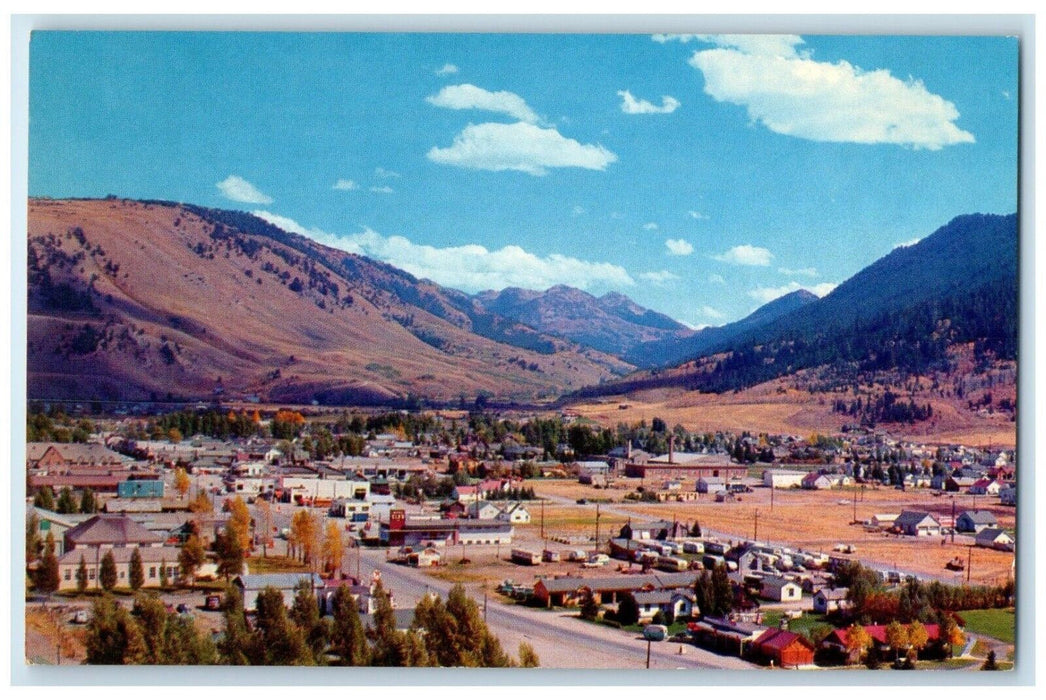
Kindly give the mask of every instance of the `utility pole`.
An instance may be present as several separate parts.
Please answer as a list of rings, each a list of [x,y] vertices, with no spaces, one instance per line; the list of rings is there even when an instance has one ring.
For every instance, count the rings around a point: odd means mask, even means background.
[[[771,476],[771,511],[773,511],[774,505],[774,482],[772,474]]]
[[[650,668],[651,648],[651,640],[647,639],[646,667],[648,670]]]
[[[954,544],[955,540],[955,498],[954,493],[951,497],[951,517],[952,521],[951,534],[951,543]]]
[[[600,506],[597,502],[596,513],[595,543],[595,550],[598,555],[600,548],[599,530],[600,510]]]
[[[857,495],[858,491],[855,487],[853,494],[853,512],[852,523],[857,523],[856,511]]]
[[[544,540],[545,536],[544,522],[545,518],[545,501],[544,497],[541,501],[541,536]]]
[[[756,508],[754,518],[754,532],[753,541],[758,542],[758,526],[759,512]]]
[[[972,554],[973,546],[969,544],[968,552],[967,575],[967,584],[969,584],[971,579],[972,559]]]

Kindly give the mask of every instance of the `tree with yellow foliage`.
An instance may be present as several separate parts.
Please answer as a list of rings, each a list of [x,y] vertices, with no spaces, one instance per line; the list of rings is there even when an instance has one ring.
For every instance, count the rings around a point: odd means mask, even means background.
[[[312,564],[318,549],[319,529],[315,516],[307,509],[301,509],[294,514],[291,521],[290,533],[288,537],[288,543],[292,552],[292,556],[298,556],[304,564]]]
[[[855,623],[847,628],[846,647],[850,661],[861,661],[873,642],[871,637],[864,627]]]
[[[174,477],[174,488],[178,493],[180,499],[184,498],[188,492],[191,486],[191,481],[188,474],[184,468],[180,467],[176,469]]]
[[[251,518],[249,510],[246,504],[240,496],[236,496],[229,504],[230,519],[237,527],[237,532],[239,536],[239,543],[241,550],[246,551],[250,550],[251,538]]]
[[[213,511],[213,504],[204,491],[200,491],[190,503],[188,507],[189,511],[195,513],[209,513]]]
[[[341,530],[337,522],[332,520],[327,523],[324,534],[323,545],[323,551],[324,567],[327,572],[335,572],[341,569],[344,553],[344,545]]]

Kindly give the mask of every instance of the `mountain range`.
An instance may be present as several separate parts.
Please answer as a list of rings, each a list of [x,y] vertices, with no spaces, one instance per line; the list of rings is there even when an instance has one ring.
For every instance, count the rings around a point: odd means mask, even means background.
[[[1004,346],[1016,331],[1016,216],[961,216],[912,247],[898,248],[820,299],[802,290],[777,299],[736,323],[694,331],[615,292],[599,297],[562,285],[541,292],[512,288],[471,295],[420,279],[387,264],[331,248],[245,213],[175,203],[108,198],[103,200],[30,199],[28,237],[28,392],[30,399],[195,400],[218,393],[282,402],[318,402],[326,404],[404,403],[416,397],[447,403],[485,397],[522,402],[551,399],[565,393],[613,390],[645,376],[636,369],[673,366],[713,354],[734,359],[704,372],[734,384],[763,377],[740,362],[758,348],[759,360],[769,367],[766,352],[805,352],[799,363],[823,358],[805,347],[851,346],[854,330],[911,312],[939,325],[942,312],[967,316],[964,298],[989,288],[1005,300],[985,326],[939,334],[945,344],[999,332]],[[913,333],[935,334],[922,323]],[[977,319],[992,311],[978,307]]]

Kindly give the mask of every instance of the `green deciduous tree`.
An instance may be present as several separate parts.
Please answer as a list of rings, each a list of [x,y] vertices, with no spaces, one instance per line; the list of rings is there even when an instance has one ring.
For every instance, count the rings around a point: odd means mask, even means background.
[[[596,620],[600,611],[600,606],[595,600],[594,595],[591,590],[586,588],[582,595],[580,610],[580,618],[587,620]]]

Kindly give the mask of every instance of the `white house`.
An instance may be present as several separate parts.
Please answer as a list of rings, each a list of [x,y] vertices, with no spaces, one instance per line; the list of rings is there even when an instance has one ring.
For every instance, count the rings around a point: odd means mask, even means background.
[[[768,469],[763,472],[763,482],[765,486],[777,489],[788,488],[797,488],[801,487],[803,479],[807,474],[807,472],[777,469]]]
[[[761,582],[760,597],[765,599],[783,602],[800,601],[802,596],[802,588],[797,584],[792,581],[776,576],[766,576]]]
[[[849,588],[844,587],[838,588],[821,588],[813,595],[813,612],[821,614],[827,614],[846,609],[848,606],[847,596]]]
[[[980,547],[984,547],[1004,551],[1013,551],[1015,546],[1015,541],[1008,533],[999,528],[986,528],[977,533],[975,540],[975,544]]]
[[[470,503],[467,509],[468,517],[473,518],[487,520],[492,520],[501,514],[502,510],[494,504],[488,501],[479,501]]]
[[[516,524],[527,524],[531,522],[531,515],[525,506],[520,503],[515,503],[509,505],[503,509],[494,518]]]
[[[666,615],[670,610],[674,618],[690,617],[694,613],[696,597],[693,591],[688,589],[663,589],[659,590],[637,591],[633,595],[639,609],[639,618],[641,622],[649,622],[659,610]]]

